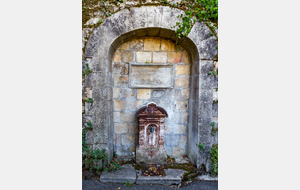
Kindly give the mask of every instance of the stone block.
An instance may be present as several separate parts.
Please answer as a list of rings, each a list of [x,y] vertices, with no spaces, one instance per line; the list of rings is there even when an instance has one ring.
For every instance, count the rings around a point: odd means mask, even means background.
[[[119,99],[120,97],[120,88],[113,88],[113,99]]]
[[[118,100],[114,100],[114,110],[125,110],[126,108],[126,102],[124,101]]]
[[[132,133],[137,134],[138,132],[138,124],[136,123],[129,123],[129,133]]]
[[[176,101],[175,104],[175,111],[181,111],[182,113],[182,111],[186,112],[188,107],[188,101]]]
[[[186,146],[187,144],[187,136],[185,135],[181,135],[181,137],[180,141],[181,145]]]
[[[119,50],[118,49],[115,53],[113,60],[115,62],[120,62],[120,59],[121,55]]]
[[[122,88],[120,91],[120,95],[121,99],[133,99],[135,98],[136,90],[134,89]]]
[[[123,51],[121,52],[122,62],[129,62],[134,61],[134,52],[132,51]]]
[[[161,51],[175,51],[175,42],[174,44],[171,40],[163,39],[162,37],[161,42]]]
[[[172,157],[176,157],[174,158],[180,157],[186,154],[185,151],[185,147],[173,147],[173,152]]]
[[[183,123],[188,122],[188,113],[182,113],[181,116],[181,122]]]
[[[153,61],[151,62],[156,63],[166,63],[167,61],[167,52],[153,52]]]
[[[168,52],[168,63],[180,63],[182,60],[182,52]]]
[[[166,95],[168,99],[174,99],[178,100],[181,99],[181,94],[180,89],[167,89],[166,91]]]
[[[114,119],[114,122],[118,123],[121,122],[121,113],[119,112],[114,112],[114,117],[113,115]]]
[[[114,135],[114,145],[121,145],[121,135],[115,134]]]
[[[189,99],[189,89],[182,89],[182,99]]]
[[[118,50],[127,50],[128,48],[128,42],[124,43],[120,46],[119,45]]]
[[[152,89],[138,89],[137,92],[137,99],[149,99],[150,98],[151,90]]]
[[[165,133],[168,134],[172,132],[172,128],[171,124],[165,124]]]
[[[114,76],[114,86],[117,87],[128,87],[128,76],[124,75],[126,76]]]
[[[184,51],[183,54],[183,62],[189,64],[190,64],[189,57],[187,51]]]
[[[174,124],[173,127],[173,133],[176,134],[186,134],[186,125],[182,124]]]
[[[122,135],[122,145],[135,145],[135,135]]]
[[[117,134],[127,133],[128,131],[127,123],[114,123],[114,132]]]
[[[145,63],[147,62],[151,63],[152,61],[152,52],[136,52],[136,58],[137,62]]]
[[[144,39],[144,51],[159,51],[160,49],[160,38],[148,38]]]
[[[143,50],[143,39],[135,39],[133,40],[132,40],[128,42],[129,46],[129,50],[134,50],[139,51]]]
[[[179,146],[180,140],[180,135],[173,135],[165,134],[165,145],[168,146]]]
[[[153,90],[152,93],[152,98],[163,98],[165,93],[165,91],[163,90]]]
[[[134,122],[135,120],[135,113],[133,112],[123,112],[122,115],[122,121],[129,122]]]
[[[132,110],[137,110],[142,106],[143,102],[140,100],[136,100],[138,101],[130,101],[129,105],[129,109]]]
[[[113,66],[113,74],[126,75],[128,75],[128,65],[129,67],[128,63],[114,63]]]
[[[175,88],[188,88],[189,86],[189,77],[183,77],[181,78],[176,78],[175,81]]]
[[[190,65],[177,65],[176,71],[176,75],[182,75],[189,76],[190,74]]]

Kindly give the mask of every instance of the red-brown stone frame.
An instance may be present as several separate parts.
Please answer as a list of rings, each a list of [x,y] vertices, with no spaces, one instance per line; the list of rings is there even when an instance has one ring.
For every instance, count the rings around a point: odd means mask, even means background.
[[[139,146],[137,147],[136,162],[144,162],[147,164],[162,164],[166,162],[167,156],[166,151],[164,147],[164,137],[165,127],[164,123],[165,117],[169,117],[167,113],[163,108],[156,105],[152,103],[147,106],[144,106],[137,111],[136,115],[139,119]],[[153,125],[153,131],[151,129]]]

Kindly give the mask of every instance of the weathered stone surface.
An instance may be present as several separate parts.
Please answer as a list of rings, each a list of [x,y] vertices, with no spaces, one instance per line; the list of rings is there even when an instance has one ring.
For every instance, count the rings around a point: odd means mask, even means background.
[[[167,63],[167,52],[153,52],[153,63]]]
[[[122,135],[122,145],[135,145],[135,135]]]
[[[137,62],[144,63],[149,63],[147,62],[151,63],[152,61],[152,53],[150,52],[136,52],[136,58]]]
[[[135,112],[123,112],[122,115],[122,121],[131,122],[135,121]]]
[[[117,87],[128,87],[128,79],[129,81],[128,76],[114,76],[114,86]]]
[[[137,92],[137,99],[149,99],[150,98],[151,90],[152,89],[138,89]]]
[[[182,113],[181,116],[181,122],[188,122],[188,113]]]
[[[209,175],[199,175],[201,176],[197,176],[196,179],[199,179],[201,181],[218,181],[218,177],[212,177]]]
[[[120,91],[120,95],[121,99],[134,99],[136,94],[136,89],[134,89],[122,88]]]
[[[165,92],[164,90],[153,90],[152,93],[152,98],[162,98],[164,96]]]
[[[160,49],[160,38],[146,38],[144,41],[144,50],[147,51],[159,51]]]
[[[180,63],[182,60],[182,52],[168,52],[168,63]]]
[[[128,165],[121,166],[124,168],[117,171],[113,172],[102,171],[100,178],[100,182],[105,183],[122,183],[127,182],[127,181],[131,183],[135,183],[136,181],[136,171],[132,166],[128,164]]]
[[[113,68],[113,74],[126,75],[128,75],[128,65],[129,67],[128,63],[114,63]]]
[[[164,51],[175,51],[175,43],[174,43],[170,40],[165,39],[161,39],[161,50]]]
[[[188,101],[176,101],[175,104],[175,110],[178,111],[182,111],[186,112],[187,110],[188,105]]]
[[[189,89],[182,89],[182,99],[189,99]]]
[[[213,36],[207,39],[202,41],[201,45],[197,46],[200,53],[201,60],[202,59],[215,59],[213,58],[217,55],[218,51],[216,48],[218,44],[217,43],[216,38]]]
[[[115,133],[119,134],[123,133],[127,133],[128,131],[127,123],[114,123],[114,129]]]
[[[137,134],[138,132],[138,124],[136,123],[129,123],[129,133],[133,133]]]
[[[184,146],[187,144],[187,136],[183,135],[182,134],[180,141],[181,145],[185,145]]]
[[[119,123],[121,122],[121,113],[119,112],[114,112],[113,115],[113,121]]]
[[[183,62],[189,64],[190,63],[189,60],[188,52],[186,51],[184,51],[183,56]]]
[[[142,51],[143,49],[143,39],[135,39],[133,40],[129,42],[128,41],[129,47],[128,49],[131,50]]]
[[[114,110],[125,110],[126,108],[126,102],[121,100],[114,100]]]
[[[142,106],[143,102],[140,100],[136,100],[138,101],[130,101],[129,105],[129,109],[132,110],[136,110]]]
[[[115,53],[113,61],[116,62],[120,62],[120,59],[121,55],[119,50],[118,49]]]
[[[189,77],[184,77],[180,78],[176,78],[175,81],[175,87],[178,88],[188,88],[189,86]]]
[[[120,88],[113,88],[113,99],[117,99],[120,98]]]
[[[184,75],[189,76],[190,72],[190,65],[177,65],[176,71],[176,75]]]
[[[161,64],[156,65],[150,64],[152,65],[146,64],[131,64],[130,62],[130,81],[129,83],[130,87],[139,88],[172,88],[173,86],[173,80],[174,76],[173,69],[173,65],[170,64],[166,65],[159,65]]]
[[[173,133],[176,134],[186,134],[186,125],[182,124],[176,124],[174,125],[173,126]]]
[[[121,52],[122,62],[129,62],[134,61],[134,52],[132,51],[123,51]]]
[[[141,173],[139,174],[136,182],[138,184],[151,184],[168,185],[177,185],[181,183],[181,179],[183,175],[186,171],[185,170],[175,169],[164,169],[166,176],[161,177],[157,176],[142,176]]]
[[[186,154],[185,151],[185,147],[173,147],[173,152],[172,156],[176,158],[180,157]]]

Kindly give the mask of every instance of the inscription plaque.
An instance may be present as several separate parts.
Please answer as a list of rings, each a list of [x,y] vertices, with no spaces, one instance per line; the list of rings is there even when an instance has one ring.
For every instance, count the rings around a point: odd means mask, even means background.
[[[151,63],[147,64],[143,64],[129,63],[129,87],[134,88],[173,88],[174,84],[174,71],[173,64],[155,64]]]

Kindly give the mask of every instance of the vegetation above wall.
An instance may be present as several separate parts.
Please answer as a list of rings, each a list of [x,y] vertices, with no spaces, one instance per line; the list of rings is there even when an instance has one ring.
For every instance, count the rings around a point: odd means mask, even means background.
[[[102,0],[82,0],[82,28],[95,28],[103,23],[104,19],[121,10],[125,8],[130,9],[130,7],[136,7],[150,5],[160,5],[169,6],[173,8],[177,8],[185,11],[185,15],[178,15],[182,19],[182,23],[176,23],[177,28],[176,32],[179,39],[183,38],[189,34],[194,24],[198,19],[203,22],[209,27],[211,31],[210,35],[214,35],[218,41],[217,31],[218,25],[218,0],[183,0],[179,2],[173,3],[173,1],[163,0],[151,0],[146,2],[146,0],[133,1],[131,0],[110,0],[106,1]],[[87,40],[92,31],[91,29],[85,37],[86,41]],[[84,54],[84,47],[83,52]]]

